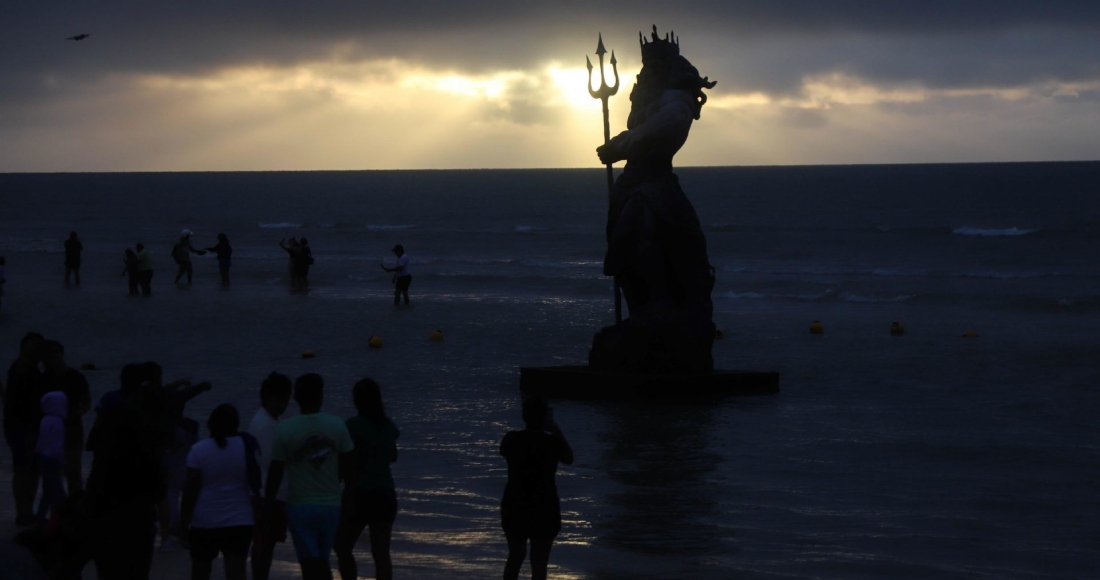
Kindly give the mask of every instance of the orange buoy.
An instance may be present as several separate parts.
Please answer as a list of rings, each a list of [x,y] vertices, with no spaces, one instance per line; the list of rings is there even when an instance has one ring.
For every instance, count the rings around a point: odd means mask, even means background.
[[[443,334],[440,329],[435,329],[429,336],[429,340],[434,341],[443,341]]]
[[[890,327],[890,335],[895,336],[900,336],[904,335],[904,328],[902,324],[898,322],[893,322]]]
[[[811,323],[810,328],[810,333],[816,335],[821,335],[824,333],[824,329],[823,325],[820,321],[816,321],[816,320]]]
[[[368,342],[369,346],[372,348],[380,348],[383,346],[383,342],[382,338],[376,335],[371,337]]]

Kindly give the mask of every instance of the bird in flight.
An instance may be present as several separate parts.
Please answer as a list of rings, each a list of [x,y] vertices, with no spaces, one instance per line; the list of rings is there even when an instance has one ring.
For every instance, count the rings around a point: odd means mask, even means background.
[[[91,35],[87,33],[83,33],[66,39],[69,39],[67,40],[80,41],[87,38],[91,36]]]

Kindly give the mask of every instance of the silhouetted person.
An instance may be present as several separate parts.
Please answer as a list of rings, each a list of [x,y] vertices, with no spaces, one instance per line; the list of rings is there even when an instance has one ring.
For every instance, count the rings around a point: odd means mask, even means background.
[[[353,386],[353,398],[358,414],[345,422],[355,448],[354,454],[356,471],[353,507],[343,514],[334,547],[338,560],[340,575],[343,580],[357,580],[358,572],[353,549],[364,529],[369,527],[371,551],[374,560],[377,580],[391,580],[393,576],[390,549],[392,530],[397,510],[395,486],[390,467],[397,459],[396,440],[399,436],[399,430],[385,412],[378,383],[366,377]]]
[[[304,580],[332,579],[329,560],[344,503],[351,499],[342,492],[341,479],[347,489],[355,489],[353,446],[347,427],[338,417],[321,412],[323,400],[323,381],[319,374],[310,373],[301,376],[295,381],[294,396],[301,413],[280,423],[272,450],[272,459],[265,488],[265,502],[272,505],[285,473],[289,482],[288,523]]]
[[[204,251],[216,253],[219,268],[219,272],[221,280],[221,284],[224,288],[230,284],[229,272],[231,265],[232,248],[225,233],[219,233],[217,236],[217,244]]]
[[[314,259],[312,255],[312,250],[307,239],[303,237],[298,240],[300,253],[299,251],[297,267],[298,275],[301,284],[304,289],[308,289],[309,285],[308,277],[310,268],[314,263]]]
[[[398,306],[402,297],[406,306],[410,304],[408,290],[412,280],[412,276],[409,267],[409,257],[404,251],[402,244],[397,244],[392,249],[397,258],[394,268],[387,268],[383,263],[382,267],[385,271],[394,273],[393,283],[395,284],[394,305]]]
[[[67,497],[63,483],[63,469],[66,459],[65,449],[66,435],[65,421],[68,408],[68,400],[63,392],[54,391],[45,393],[40,401],[43,412],[35,449],[35,456],[42,482],[43,491],[38,510],[37,519],[42,522],[46,521],[47,514],[53,518],[57,518],[62,504]]]
[[[93,454],[91,470],[88,478],[86,502],[88,514],[95,533],[91,538],[91,550],[99,578],[119,578],[148,579],[156,535],[156,506],[164,497],[164,482],[159,459],[165,440],[163,421],[163,403],[155,390],[141,388],[147,380],[142,365],[130,364],[124,367],[120,375],[121,389],[104,394],[97,410],[97,417],[88,438],[87,447]]]
[[[151,255],[142,243],[138,243],[135,247],[137,251],[136,253],[137,259],[137,271],[143,296],[151,296],[151,283],[154,273],[152,259]]]
[[[178,241],[173,247],[172,256],[178,267],[178,271],[173,283],[178,284],[182,277],[186,274],[188,286],[192,283],[193,270],[190,256],[191,252],[200,255],[204,255],[206,251],[194,249],[189,241],[193,233],[190,230],[184,229]]]
[[[150,360],[142,365],[147,381],[146,389],[152,389],[163,402],[163,418],[160,424],[164,430],[165,443],[160,460],[166,488],[165,498],[158,507],[158,519],[161,541],[160,550],[164,552],[174,551],[176,544],[172,536],[178,533],[180,500],[186,472],[186,459],[192,445],[198,441],[198,422],[185,416],[185,406],[190,400],[212,388],[212,384],[206,381],[192,386],[189,378],[180,379],[164,384],[162,366]]]
[[[123,260],[124,264],[123,276],[127,276],[128,280],[128,292],[130,296],[137,295],[140,282],[140,276],[137,269],[138,263],[137,255],[131,248],[126,248]]]
[[[65,285],[69,287],[71,277],[75,276],[75,284],[80,285],[81,254],[83,250],[83,246],[79,239],[76,231],[71,231],[68,239],[64,242],[65,258]]]
[[[508,478],[501,506],[502,525],[508,544],[508,556],[504,573],[504,580],[516,580],[527,553],[528,540],[531,546],[530,557],[533,580],[546,579],[551,546],[561,527],[561,513],[555,478],[558,463],[573,464],[573,452],[560,429],[553,420],[552,410],[542,397],[529,397],[523,403],[522,417],[526,425],[525,430],[508,432],[502,441],[500,452],[508,462]]]
[[[254,467],[255,492],[259,490],[259,470],[256,460],[257,445],[250,435],[239,433],[239,413],[232,404],[222,404],[213,410],[207,423],[211,437],[194,444],[187,457],[187,472],[181,511],[181,534],[190,551],[192,567],[191,580],[207,580],[211,577],[213,561],[220,552],[223,556],[226,580],[246,580],[246,566],[254,525],[252,508],[253,482],[250,478],[250,467]]]
[[[279,245],[288,255],[288,269],[290,277],[291,290],[305,288],[305,283],[302,277],[302,264],[305,260],[305,254],[300,243],[297,239],[292,237],[288,240],[284,239],[280,240]]]
[[[44,338],[41,334],[30,332],[21,339],[19,356],[9,367],[4,398],[4,435],[12,456],[12,493],[16,510],[16,524],[29,525],[34,522],[34,502],[38,486],[38,476],[34,455],[41,416],[40,399],[42,391],[42,374],[40,368]]]
[[[261,408],[256,412],[247,430],[257,441],[260,449],[260,464],[262,481],[266,482],[270,466],[272,449],[278,428],[279,418],[286,411],[292,392],[292,381],[285,375],[273,372],[262,381],[260,390]],[[251,558],[253,580],[268,580],[276,542],[286,542],[287,520],[287,506],[288,490],[284,482],[276,492],[275,497],[270,507],[268,526],[257,526],[253,539]],[[263,502],[259,500],[254,507],[257,521],[261,521],[264,515]]]
[[[63,346],[58,341],[48,340],[43,343],[43,392],[58,391],[63,392],[68,399],[68,410],[65,422],[65,455],[64,470],[68,492],[72,494],[83,489],[82,474],[82,464],[84,445],[84,433],[83,416],[90,410],[91,404],[90,386],[83,373],[70,367],[65,363]]]

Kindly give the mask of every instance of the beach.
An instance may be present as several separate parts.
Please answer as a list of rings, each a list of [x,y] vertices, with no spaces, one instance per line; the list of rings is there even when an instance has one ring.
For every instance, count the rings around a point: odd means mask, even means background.
[[[716,367],[780,372],[780,394],[709,401],[551,401],[578,459],[557,472],[564,524],[550,558],[551,578],[596,580],[677,578],[1093,578],[1100,558],[1100,511],[1093,491],[1100,474],[1099,391],[1100,275],[1097,271],[1100,163],[688,168],[677,173],[701,220],[715,270],[714,320],[725,336],[713,348]],[[7,258],[0,349],[10,364],[22,334],[32,330],[63,343],[69,366],[87,365],[93,400],[116,388],[123,364],[152,360],[163,365],[165,379],[211,380],[214,389],[189,402],[185,413],[203,425],[214,406],[232,402],[245,422],[259,407],[258,385],[269,372],[322,374],[326,382],[324,412],[351,417],[351,386],[365,375],[379,381],[387,411],[401,431],[394,470],[399,506],[392,547],[397,577],[479,578],[499,576],[507,553],[498,512],[507,469],[498,447],[506,431],[521,428],[519,367],[584,364],[594,332],[613,321],[612,283],[602,275],[607,184],[601,170],[292,172],[161,174],[0,174],[0,254]],[[194,283],[176,287],[169,251],[183,227],[194,231],[195,247],[210,247],[224,231],[234,248],[231,285],[221,289],[214,256],[193,256]],[[139,241],[154,253],[152,297],[127,296],[122,251]],[[308,237],[315,258],[308,291],[291,291],[280,238]],[[411,257],[411,308],[393,308],[392,247],[400,242]],[[81,287],[63,287],[63,240],[75,230],[85,245]],[[189,568],[185,552],[154,555],[155,578],[185,577]],[[297,578],[290,547],[278,551],[279,578]],[[11,500],[0,504],[0,532],[14,532]],[[372,569],[365,536],[358,545],[362,574]],[[10,454],[0,450],[0,473],[10,478]],[[904,324],[903,336],[889,333],[893,321]]]

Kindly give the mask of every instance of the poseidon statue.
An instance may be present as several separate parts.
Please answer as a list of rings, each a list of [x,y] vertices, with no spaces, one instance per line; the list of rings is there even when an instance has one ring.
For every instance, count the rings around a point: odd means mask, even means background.
[[[589,356],[589,367],[597,370],[667,373],[703,373],[713,371],[712,349],[715,332],[711,294],[716,277],[707,257],[706,241],[696,213],[673,172],[672,158],[686,142],[692,122],[700,118],[700,112],[708,97],[702,92],[715,86],[679,53],[679,42],[675,35],[659,38],[655,26],[650,40],[640,35],[643,68],[630,95],[631,107],[626,130],[596,149],[600,160],[606,164],[626,160],[625,168],[610,192],[606,230],[607,244],[603,273],[614,277],[626,303],[629,317],[596,333]]]

